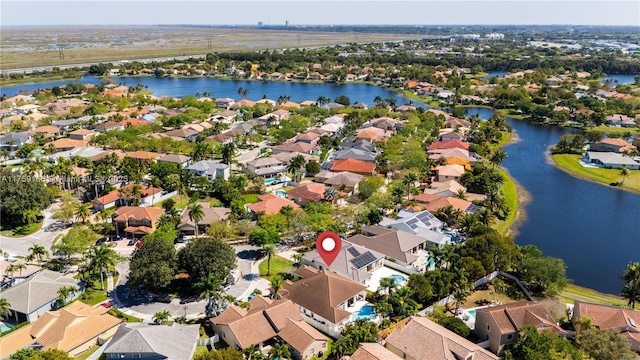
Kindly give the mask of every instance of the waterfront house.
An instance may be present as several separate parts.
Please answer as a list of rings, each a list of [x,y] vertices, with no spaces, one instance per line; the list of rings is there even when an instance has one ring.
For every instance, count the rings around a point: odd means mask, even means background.
[[[229,109],[230,108],[235,104],[235,100],[227,97],[228,98],[216,98],[215,101],[216,107],[221,108]]]
[[[597,152],[609,152],[622,153],[626,151],[632,151],[636,149],[636,146],[633,145],[622,139],[618,138],[605,138],[589,146],[589,150]]]
[[[372,226],[365,226],[361,228],[362,234],[355,235],[347,239],[349,242],[383,254],[386,258],[393,259],[394,263],[408,267],[413,267],[419,258],[418,255],[419,250],[427,249],[428,243],[425,239],[414,234],[401,230],[374,225]]]
[[[638,126],[638,124],[631,118],[623,114],[615,114],[606,117],[606,121],[609,126],[613,127],[634,128]]]
[[[525,302],[526,301],[503,305],[476,309],[475,324],[475,332],[480,340],[489,340],[489,348],[495,353],[499,355],[511,347],[519,340],[520,330],[523,326],[532,326],[538,329],[538,331],[550,331],[561,337],[566,338],[568,334],[566,330],[562,329],[554,320],[546,308],[540,303]]]
[[[590,325],[602,331],[610,331],[615,333],[624,338],[630,345],[633,351],[640,352],[640,328],[638,327],[640,323],[640,311],[638,310],[620,307],[583,302],[576,300],[574,304],[571,321],[574,325],[578,334],[585,330],[585,326],[581,321],[585,319],[590,319]]]
[[[623,166],[631,170],[640,170],[640,163],[636,162],[631,158],[617,153],[609,152],[593,152],[589,151],[584,154],[582,158],[582,161],[588,164],[591,164],[602,168],[619,169],[623,167]]]
[[[440,247],[443,245],[451,243],[451,238],[442,232],[443,231],[444,223],[435,217],[435,216],[427,210],[416,212],[405,210],[400,210],[398,213],[397,218],[394,219],[386,217],[378,224],[381,226],[397,229],[413,233],[424,238],[433,245]]]

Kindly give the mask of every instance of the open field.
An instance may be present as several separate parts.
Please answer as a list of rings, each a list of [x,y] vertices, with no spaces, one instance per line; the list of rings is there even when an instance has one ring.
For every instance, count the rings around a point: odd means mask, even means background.
[[[274,30],[235,28],[180,27],[162,26],[82,26],[74,27],[56,26],[54,27],[3,27],[0,42],[0,69],[5,69],[107,61],[188,55],[200,55],[213,52],[222,52],[243,50],[253,51],[277,48],[288,48],[322,46],[339,44],[390,41],[423,37],[416,35],[405,35],[370,33],[316,32],[296,30]],[[62,45],[64,58],[61,59],[58,45]]]
[[[610,183],[623,181],[619,169],[587,168],[584,167],[577,162],[581,155],[567,154],[554,154],[552,157],[556,165],[561,169],[577,177],[598,182],[604,185],[609,186]],[[629,174],[624,181],[624,184],[619,185],[620,188],[635,192],[640,193],[640,170],[629,170]]]

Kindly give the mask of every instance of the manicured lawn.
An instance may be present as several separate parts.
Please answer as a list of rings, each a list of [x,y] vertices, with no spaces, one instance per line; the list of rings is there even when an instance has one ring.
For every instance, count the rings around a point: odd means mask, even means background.
[[[515,183],[511,177],[503,170],[499,170],[501,174],[505,180],[501,186],[501,190],[504,195],[505,200],[511,211],[509,215],[505,220],[498,223],[496,227],[497,231],[501,234],[506,234],[510,227],[516,219],[517,215],[518,203],[518,199],[517,188]]]
[[[34,233],[40,230],[43,223],[41,218],[37,223],[26,225],[19,226],[14,228],[4,229],[0,230],[0,235],[7,237],[13,237],[18,238],[26,236]]]
[[[255,203],[258,202],[258,198],[259,194],[244,194],[246,195],[242,195],[242,196],[244,200],[245,204]]]
[[[189,203],[190,197],[186,195],[182,195],[182,196],[178,195],[174,195],[169,199],[172,199],[177,203],[173,206],[180,209],[184,209]],[[162,208],[162,202],[158,202],[153,205],[153,206],[158,208]]]
[[[616,134],[620,134],[621,135],[627,132],[633,133],[632,134],[640,131],[638,128],[627,128],[613,127],[609,127],[605,125],[601,125],[593,128],[589,128],[588,131],[600,131],[604,133]]]
[[[521,120],[525,119],[527,116],[517,112],[517,111],[509,109],[495,109],[496,113],[502,114],[503,116]]]
[[[603,293],[587,288],[579,286],[570,283],[565,290],[561,294],[556,297],[562,301],[568,303],[574,303],[575,300],[600,304],[627,307],[627,301],[616,295]]]
[[[567,154],[554,154],[552,156],[557,166],[573,175],[577,177],[591,180],[608,185],[614,182],[619,182],[623,180],[619,169],[586,168],[579,164],[578,161],[581,155]],[[640,170],[629,170],[629,174],[620,187],[636,192],[640,192]]]
[[[95,280],[92,288],[87,287],[84,293],[78,299],[83,302],[89,305],[95,305],[100,303],[108,299],[106,294],[107,290],[107,278],[105,275],[104,280],[104,290],[101,290],[100,281],[99,279]],[[117,284],[118,276],[113,276],[114,285]]]
[[[411,91],[406,90],[401,93],[405,96],[405,97],[419,101],[425,103],[430,106],[440,107],[440,102],[436,100],[435,100],[431,97],[422,97],[411,92]],[[401,105],[403,104],[399,104],[397,105]]]
[[[138,318],[124,313],[121,311],[117,309],[112,307],[109,311],[110,314],[117,317],[125,322],[141,322],[141,319]]]
[[[271,259],[271,263],[270,276],[273,276],[279,273],[285,273],[289,271],[293,267],[294,263],[288,259],[278,256],[276,256]],[[267,277],[267,259],[265,258],[259,265],[259,270],[260,276]]]
[[[92,347],[92,348],[78,356],[73,359],[80,360],[84,360],[86,359],[94,353],[101,347],[97,345],[96,345]]]

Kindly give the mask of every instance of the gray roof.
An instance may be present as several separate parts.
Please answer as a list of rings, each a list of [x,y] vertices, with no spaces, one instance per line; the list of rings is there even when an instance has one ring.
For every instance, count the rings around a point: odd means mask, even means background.
[[[341,249],[333,262],[329,267],[324,261],[316,250],[310,251],[304,255],[304,263],[317,267],[327,268],[332,271],[340,275],[351,279],[357,282],[362,283],[372,275],[366,271],[366,266],[374,262],[379,259],[384,259],[384,255],[376,251],[370,250],[363,246],[351,243],[343,240]]]
[[[372,152],[367,151],[357,148],[346,149],[337,151],[332,157],[337,160],[341,159],[345,159],[349,158],[369,162],[376,162],[376,154]]]
[[[340,149],[349,149],[353,148],[371,152],[375,152],[377,151],[377,147],[373,144],[371,143],[367,140],[353,141],[353,137],[349,141],[346,137],[344,141],[340,143]]]
[[[0,137],[0,143],[5,143],[10,141],[11,140],[15,140],[16,144],[16,145],[20,145],[21,143],[26,142],[31,140],[31,135],[19,133],[10,133],[2,137]]]
[[[354,187],[358,184],[364,179],[365,176],[345,171],[344,172],[336,173],[325,181],[324,184],[333,185],[339,185],[343,184],[348,187]]]
[[[193,164],[186,169],[196,171],[203,171],[209,174],[215,174],[217,170],[223,170],[228,168],[229,166],[223,163],[212,161],[204,161],[204,160]]]
[[[639,164],[632,159],[632,158],[615,153],[611,152],[588,152],[589,159],[594,160],[598,160],[605,165],[631,165],[636,166]]]
[[[2,298],[5,298],[11,305],[11,309],[20,313],[29,314],[43,306],[58,298],[58,290],[63,287],[70,286],[78,286],[79,281],[73,278],[65,277],[60,273],[48,270],[43,271],[14,286],[9,288],[1,293]]]
[[[159,325],[135,323],[127,323],[120,326],[108,345],[105,350],[105,354],[118,353],[154,353],[158,355],[157,357],[144,357],[148,359],[190,360],[195,352],[196,342],[199,336],[199,329],[200,325],[181,325],[174,323],[170,326],[166,325]]]
[[[440,230],[443,226],[443,222],[439,220],[432,214],[429,211],[413,212],[402,210],[398,214],[398,219],[393,219],[385,217],[380,223],[380,225],[405,231],[412,232],[417,235],[426,239],[431,242],[438,244],[444,244],[451,240],[449,237],[433,230]]]
[[[50,159],[56,159],[62,157],[66,158],[70,158],[74,156],[78,156],[82,157],[89,158],[102,153],[106,151],[102,148],[94,147],[80,147],[70,150],[56,153],[49,156]]]

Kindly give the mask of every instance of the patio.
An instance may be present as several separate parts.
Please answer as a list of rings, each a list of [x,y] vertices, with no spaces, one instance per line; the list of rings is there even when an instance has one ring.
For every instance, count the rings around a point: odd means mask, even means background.
[[[387,278],[393,275],[402,276],[405,280],[398,284],[398,287],[406,286],[406,279],[408,279],[408,275],[384,266],[373,272],[370,278],[369,283],[367,290],[374,292],[378,291],[380,284],[380,280],[383,278]]]

